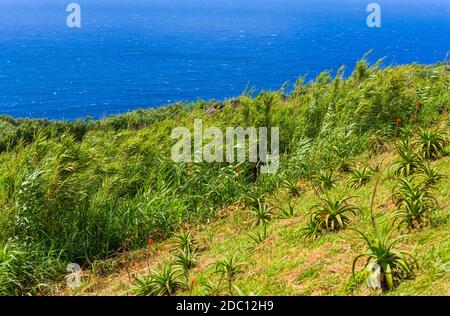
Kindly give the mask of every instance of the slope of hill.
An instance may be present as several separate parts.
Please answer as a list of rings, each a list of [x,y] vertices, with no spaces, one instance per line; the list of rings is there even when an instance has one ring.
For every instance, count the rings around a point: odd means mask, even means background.
[[[362,59],[348,79],[342,76],[343,69],[333,78],[326,71],[311,83],[296,82],[292,92],[262,92],[254,98],[248,93],[235,100],[176,105],[156,110],[141,110],[96,121],[89,119],[71,122],[1,119],[9,131],[0,135],[0,295],[41,294],[213,294],[311,295],[384,293],[424,295],[429,294],[448,295],[449,259],[448,139],[450,88],[447,64],[432,66],[409,65],[380,69],[379,64],[370,66]],[[280,127],[280,168],[276,174],[258,174],[256,163],[176,163],[171,158],[173,128],[183,126],[192,130],[194,119],[203,119],[203,126]],[[386,226],[394,228],[388,242],[400,235],[406,236],[395,246],[399,251],[408,250],[411,255],[385,249],[385,257],[374,257],[369,262],[374,271],[365,273],[364,258],[357,262],[354,277],[352,271],[352,259],[370,249],[356,229],[366,235],[371,245],[383,248],[383,230]],[[67,265],[74,262],[81,264],[85,275],[81,288],[69,292],[62,283]],[[373,279],[372,284],[380,281],[382,290],[368,290],[365,282],[368,273]],[[172,287],[165,290],[157,284],[162,280],[171,281]]]
[[[381,295],[384,291],[369,289],[366,283],[367,274],[363,268],[363,260],[358,264],[354,277],[352,271],[352,263],[356,256],[367,251],[366,243],[356,231],[349,229],[325,234],[315,240],[304,238],[303,229],[307,226],[310,208],[321,201],[311,186],[301,180],[297,185],[302,189],[299,196],[292,196],[288,189],[281,189],[274,194],[268,196],[266,200],[273,210],[271,219],[267,226],[267,234],[263,235],[264,227],[254,227],[254,216],[251,210],[241,203],[222,209],[212,224],[185,227],[195,241],[195,265],[186,276],[179,276],[187,286],[176,293],[182,295],[230,295],[225,283],[215,271],[215,263],[232,258],[243,264],[232,286],[232,295]],[[434,161],[430,164],[446,177],[436,187],[434,192],[439,206],[433,211],[432,220],[426,228],[413,230],[401,229],[392,231],[391,241],[398,237],[403,236],[397,248],[411,253],[418,262],[419,268],[413,277],[402,282],[394,291],[383,293],[393,295],[449,295],[450,267],[449,204],[450,176],[450,159],[446,157]],[[150,245],[146,249],[123,254],[116,258],[97,262],[94,269],[84,274],[84,284],[77,290],[68,290],[63,284],[58,295],[135,295],[145,288],[138,280],[149,280],[153,274],[158,273],[171,264],[177,265],[179,253],[177,246],[180,242],[178,236],[163,242]],[[396,208],[392,200],[392,191],[398,181],[389,167],[396,159],[395,150],[389,150],[372,158],[360,157],[357,162],[374,166],[383,161],[381,166],[384,171],[374,202],[374,213],[378,227],[391,227]],[[352,217],[351,227],[372,236],[373,230],[369,213],[371,198],[378,177],[373,174],[366,184],[356,189],[351,187],[352,172],[341,176],[325,196],[353,196],[350,202],[360,207],[364,213]],[[288,213],[290,204],[294,213]]]

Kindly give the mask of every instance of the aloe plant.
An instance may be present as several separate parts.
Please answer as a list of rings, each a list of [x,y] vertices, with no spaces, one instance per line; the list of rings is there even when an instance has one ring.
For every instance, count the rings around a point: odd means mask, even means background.
[[[321,170],[313,177],[313,182],[318,189],[322,192],[329,190],[335,186],[337,180],[333,173],[333,171]]]
[[[267,238],[268,234],[267,229],[267,225],[263,225],[262,231],[257,231],[246,234],[254,245],[257,245],[261,243]]]
[[[301,233],[300,235],[302,238],[309,239],[313,241],[317,239],[321,234],[321,230],[320,223],[313,217],[315,216],[310,216],[310,218],[305,227],[301,229]]]
[[[176,235],[175,237],[175,241],[173,242],[175,246],[175,250],[178,251],[191,252],[196,242],[196,241],[191,230],[187,230],[189,231],[182,232]]]
[[[135,283],[133,287],[135,294],[141,296],[170,296],[174,294],[179,289],[186,287],[186,283],[185,276],[182,270],[178,268],[171,265],[165,265],[161,271],[157,272],[153,272],[148,276],[135,279]]]
[[[423,164],[420,169],[421,173],[422,174],[418,174],[424,178],[423,182],[425,186],[429,187],[433,187],[446,177],[443,174],[439,173],[439,169],[431,167],[428,163],[427,164]]]
[[[371,221],[374,232],[374,237],[370,237],[362,232],[355,230],[360,234],[366,245],[367,249],[364,253],[357,255],[353,261],[352,268],[353,277],[355,277],[355,270],[357,262],[362,258],[366,258],[365,269],[370,265],[371,268],[375,267],[379,267],[379,279],[381,287],[385,290],[393,290],[402,280],[414,278],[414,270],[419,268],[418,264],[414,256],[407,252],[396,249],[395,246],[402,238],[391,239],[391,234],[393,229],[381,231],[377,226],[373,210],[375,197],[381,177],[380,173],[375,184],[370,205],[370,211]],[[372,284],[371,275],[369,275],[368,285]]]
[[[279,208],[280,212],[281,213],[277,216],[281,219],[285,219],[292,218],[296,216],[296,213],[294,208],[291,203],[290,200],[287,207]]]
[[[420,200],[424,201],[427,200],[431,200],[436,201],[430,191],[435,187],[428,186],[416,180],[416,178],[410,177],[398,179],[398,183],[394,186],[393,190],[392,197],[396,206],[400,207],[407,201],[416,200]]]
[[[353,170],[350,177],[347,184],[354,188],[359,188],[363,186],[369,182],[371,178],[371,175],[370,170],[366,165],[366,167]]]
[[[191,250],[189,249],[187,250],[181,250],[179,254],[175,256],[174,260],[175,264],[181,267],[186,271],[187,271],[195,267],[197,263],[195,250]]]
[[[423,228],[427,223],[431,212],[434,208],[434,204],[431,204],[425,201],[411,199],[407,199],[403,204],[401,209],[396,211],[393,216],[395,222],[399,219],[399,225],[406,224],[409,229]]]
[[[377,228],[376,237],[372,238],[361,232],[356,230],[362,237],[366,244],[368,250],[364,253],[360,254],[354,259],[352,267],[353,275],[355,275],[355,271],[356,265],[359,259],[366,258],[365,268],[372,264],[375,264],[379,266],[381,270],[380,279],[382,288],[386,290],[393,290],[402,280],[411,279],[415,276],[414,270],[419,267],[417,262],[414,257],[408,252],[399,250],[395,248],[396,244],[403,238],[401,237],[393,239],[390,237],[392,230],[387,232],[380,232]]]
[[[399,225],[406,224],[409,229],[421,228],[425,225],[430,216],[432,211],[437,207],[437,201],[431,193],[432,187],[423,183],[419,182],[414,178],[403,178],[399,180],[399,184],[394,187],[392,195],[396,205],[399,209],[394,213],[394,222],[400,221]]]
[[[423,157],[414,152],[407,148],[398,148],[398,157],[394,164],[397,166],[396,171],[397,176],[409,176],[416,172],[416,171],[420,169],[423,163]]]
[[[348,213],[355,215],[360,212],[359,208],[348,203],[348,201],[351,197],[344,198],[344,197],[339,198],[331,197],[326,197],[321,199],[320,197],[321,203],[315,205],[310,209],[311,215],[311,221],[315,222],[320,229],[328,231],[332,231],[342,229],[346,227],[350,222],[350,218],[348,217]]]
[[[254,216],[253,223],[254,226],[265,225],[271,221],[272,217],[272,212],[270,207],[267,203],[259,201],[258,199],[258,203],[257,207],[252,207],[252,212]]]
[[[259,187],[255,187],[251,189],[250,189],[244,199],[245,203],[250,207],[254,208],[255,207],[259,207],[260,203],[265,200],[265,197],[266,193],[262,191]]]
[[[421,129],[419,133],[419,137],[418,144],[420,150],[424,157],[428,159],[432,159],[437,157],[443,154],[445,147],[448,142],[448,137],[446,132],[436,129]]]
[[[284,188],[288,189],[289,193],[291,197],[297,197],[300,195],[300,191],[295,183],[287,179],[285,179],[281,182],[281,186]]]
[[[218,261],[212,264],[215,273],[219,275],[221,279],[220,280],[224,280],[227,282],[229,294],[232,295],[233,293],[232,289],[233,283],[239,275],[243,272],[242,267],[246,264],[242,262],[239,262],[235,256],[233,256],[228,258]]]

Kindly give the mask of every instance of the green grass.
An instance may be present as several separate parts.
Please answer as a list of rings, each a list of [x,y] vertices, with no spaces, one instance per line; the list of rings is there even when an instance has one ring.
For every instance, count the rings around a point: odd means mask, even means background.
[[[189,287],[189,294],[221,293],[222,289],[209,286],[217,276],[202,264],[206,258],[215,261],[238,254],[242,262],[250,263],[226,285],[228,293],[291,294],[369,294],[361,282],[350,281],[352,257],[364,247],[354,230],[340,230],[305,243],[300,236],[309,209],[319,201],[317,195],[323,193],[339,196],[356,196],[351,202],[362,210],[362,215],[353,217],[349,224],[366,233],[370,230],[369,201],[375,179],[358,176],[357,186],[349,186],[351,166],[357,161],[364,164],[378,157],[399,138],[401,127],[410,126],[413,133],[431,128],[449,129],[448,106],[450,99],[450,80],[441,67],[409,65],[381,69],[378,63],[372,66],[361,60],[355,71],[348,78],[323,72],[314,81],[304,84],[297,83],[288,96],[283,90],[272,92],[264,91],[257,95],[244,94],[236,100],[175,105],[155,110],[140,110],[95,121],[88,118],[72,122],[0,118],[0,249],[4,249],[0,261],[0,293],[8,295],[40,294],[50,292],[55,280],[63,280],[66,263],[77,262],[89,271],[101,260],[111,260],[129,252],[147,248],[149,240],[159,245],[187,227],[201,227],[206,237],[196,253],[196,266],[189,265],[189,276],[198,279],[198,286]],[[171,159],[171,148],[175,141],[170,138],[172,129],[179,126],[192,127],[195,118],[202,118],[204,127],[251,126],[280,126],[280,169],[276,174],[258,175],[255,163],[234,164],[230,163],[174,163]],[[421,232],[411,232],[400,245],[417,256],[423,270],[414,281],[403,283],[392,293],[443,294],[448,288],[440,282],[449,276],[445,269],[448,256],[445,246],[448,242],[448,178],[438,180],[436,195],[440,206],[433,212],[432,225]],[[384,173],[376,205],[390,205],[388,197],[395,183],[395,171],[391,168]],[[429,162],[445,175],[449,175],[447,158],[442,158],[440,143],[430,156],[438,159]],[[255,244],[248,235],[255,223],[267,225],[267,235]],[[380,225],[391,223],[394,210],[384,207],[374,210]],[[277,216],[277,210],[289,208],[290,202],[293,208],[286,216]],[[311,273],[312,263],[320,265],[316,272]],[[225,212],[231,206],[236,206],[231,215]],[[429,253],[434,246],[436,255]],[[421,244],[427,234],[432,234]]]
[[[450,254],[448,250],[450,239],[448,232],[450,226],[448,212],[448,181],[439,183],[441,193],[438,197],[441,206],[436,212],[433,225],[423,230],[416,230],[406,234],[400,231],[393,230],[393,237],[405,236],[397,246],[400,250],[410,252],[418,261],[420,268],[414,272],[416,277],[400,282],[394,290],[384,293],[379,290],[371,290],[367,288],[364,275],[356,273],[355,280],[352,275],[352,262],[356,255],[365,251],[364,242],[354,230],[344,230],[338,233],[323,236],[314,241],[303,242],[300,237],[300,230],[307,219],[308,206],[298,208],[298,217],[291,219],[275,219],[271,227],[271,234],[267,241],[261,243],[252,251],[247,250],[246,245],[248,241],[243,237],[247,231],[236,231],[233,236],[225,239],[218,238],[205,243],[206,251],[199,256],[199,263],[221,257],[224,254],[238,254],[239,258],[249,263],[244,272],[236,281],[236,285],[249,291],[263,295],[434,295],[448,295],[450,291],[448,286],[450,266]],[[387,180],[382,183],[375,201],[375,212],[377,221],[380,226],[389,226],[393,220],[393,211],[384,209],[384,205],[389,203],[390,194],[395,182]],[[214,224],[206,229],[209,235],[220,235],[220,231],[233,229],[235,214]],[[370,215],[362,218],[351,226],[368,233],[372,231]],[[358,204],[368,212],[371,194],[365,194],[362,190],[353,193],[358,196]],[[211,271],[205,268],[195,270],[194,278],[212,280]],[[310,189],[301,200],[301,206],[305,203],[311,204],[318,201],[318,197]],[[450,170],[448,158],[434,163],[444,168],[447,175]],[[193,295],[206,295],[205,289],[198,285],[193,291]],[[335,193],[347,194],[347,189],[334,189]],[[373,189],[375,180],[368,183],[369,190]],[[288,199],[290,195],[286,191],[283,197]],[[363,269],[362,262],[356,266]],[[251,229],[250,224],[247,229]]]

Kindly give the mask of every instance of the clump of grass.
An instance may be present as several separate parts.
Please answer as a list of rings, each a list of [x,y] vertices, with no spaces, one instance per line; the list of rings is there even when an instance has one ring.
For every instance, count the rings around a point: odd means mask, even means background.
[[[29,248],[12,243],[0,246],[0,296],[31,295],[45,294],[51,288],[54,283],[64,275],[65,267],[63,263],[60,259],[60,253],[53,249],[47,250],[39,244]]]

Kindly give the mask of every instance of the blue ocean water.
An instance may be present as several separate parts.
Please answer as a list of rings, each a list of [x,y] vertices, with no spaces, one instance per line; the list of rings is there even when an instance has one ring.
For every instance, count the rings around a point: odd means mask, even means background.
[[[373,49],[369,59],[374,61],[385,56],[385,65],[409,63],[432,63],[445,60],[450,49],[450,0],[380,0],[382,24],[381,28],[368,28],[366,6],[375,1],[353,0],[129,0],[0,0],[0,113],[20,117],[42,117],[62,119],[75,119],[88,115],[97,118],[138,108],[159,106],[178,101],[194,101],[200,99],[222,99],[239,95],[249,86],[258,89],[277,89],[287,81],[293,84],[298,76],[305,75],[311,79],[323,70],[334,71],[344,63],[349,73],[357,60],[366,52]],[[75,1],[81,5],[82,28],[78,29],[66,27],[66,5]]]

